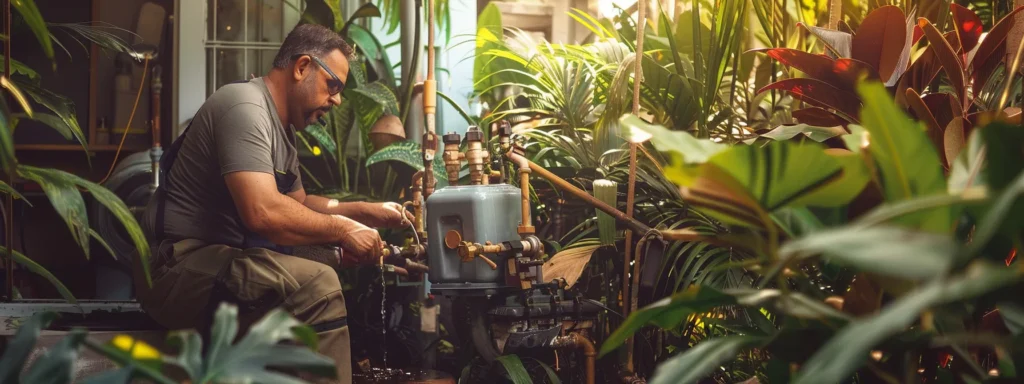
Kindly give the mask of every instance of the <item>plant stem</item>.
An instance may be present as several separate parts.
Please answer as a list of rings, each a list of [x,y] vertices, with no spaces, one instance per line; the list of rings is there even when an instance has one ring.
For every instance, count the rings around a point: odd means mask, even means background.
[[[413,90],[415,86],[415,76],[418,72],[418,65],[421,40],[420,25],[419,21],[420,17],[420,0],[416,0],[417,4],[415,12],[415,21],[414,48],[412,52],[412,57],[408,72],[402,82],[405,92],[400,106],[401,110],[401,121],[403,125],[407,123],[410,108],[411,109]]]

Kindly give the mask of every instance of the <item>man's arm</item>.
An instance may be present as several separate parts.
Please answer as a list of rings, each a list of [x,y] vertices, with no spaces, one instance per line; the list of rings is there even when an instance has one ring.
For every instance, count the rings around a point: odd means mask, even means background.
[[[379,235],[376,231],[350,219],[339,215],[322,214],[308,208],[294,198],[278,193],[274,175],[261,172],[240,171],[226,174],[224,179],[244,225],[251,230],[280,245],[297,245],[340,244],[349,251],[370,256],[377,256],[381,247]]]
[[[402,205],[395,203],[348,202],[341,202],[336,199],[315,195],[307,195],[302,187],[288,195],[313,211],[325,214],[343,216],[371,227],[381,227],[402,228],[407,227],[413,218],[412,212],[403,211]]]

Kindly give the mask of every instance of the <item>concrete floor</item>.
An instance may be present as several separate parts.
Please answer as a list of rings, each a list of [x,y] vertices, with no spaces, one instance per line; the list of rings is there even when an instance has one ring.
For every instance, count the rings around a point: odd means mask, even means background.
[[[61,319],[56,320],[49,329],[42,331],[24,366],[23,373],[41,356],[65,337],[72,326],[82,326],[89,329],[88,339],[100,343],[107,343],[118,334],[125,334],[154,346],[161,351],[169,351],[165,344],[166,332],[149,326],[146,321],[139,321],[145,316],[136,302],[83,301],[76,305],[60,301],[27,301],[21,302],[0,304],[0,350],[2,350],[9,338],[13,337],[21,323],[33,314],[42,311],[54,311],[62,314]],[[76,382],[99,373],[118,369],[117,364],[83,346],[74,367],[74,378]]]

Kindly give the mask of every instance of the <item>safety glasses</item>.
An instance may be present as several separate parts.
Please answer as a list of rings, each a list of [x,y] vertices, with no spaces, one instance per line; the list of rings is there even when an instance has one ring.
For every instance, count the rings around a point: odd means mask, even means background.
[[[309,55],[312,60],[319,66],[327,72],[331,76],[327,80],[327,84],[328,92],[330,96],[334,96],[343,91],[346,85],[328,66],[315,56]],[[299,57],[303,55],[296,55],[293,59],[294,59]]]

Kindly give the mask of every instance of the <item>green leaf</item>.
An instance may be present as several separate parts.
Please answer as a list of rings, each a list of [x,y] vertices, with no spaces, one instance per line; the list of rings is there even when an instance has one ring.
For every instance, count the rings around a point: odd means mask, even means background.
[[[1019,124],[1013,125],[996,121],[979,129],[987,151],[986,159],[985,178],[988,186],[993,190],[1002,190],[1011,184],[1024,170],[1024,152],[1021,147],[1024,143],[1024,130]]]
[[[9,383],[16,383],[21,382],[19,378],[21,371],[41,332],[45,328],[57,317],[57,312],[46,311],[44,312],[36,312],[19,326],[13,338],[9,340],[0,359],[0,382]]]
[[[341,32],[345,24],[342,13],[341,2],[334,0],[305,0],[306,8],[301,18],[302,22],[322,25],[331,29],[335,32]]]
[[[148,262],[150,254],[150,248],[143,232],[134,216],[120,198],[112,192],[104,187],[75,175],[60,170],[39,168],[25,165],[20,165],[17,170],[22,177],[38,182],[43,188],[51,202],[68,224],[76,241],[80,242],[87,257],[89,253],[88,240],[88,221],[85,210],[84,201],[78,191],[78,187],[83,188],[92,195],[95,200],[109,209],[123,226],[133,242],[139,255],[148,284],[151,280]]]
[[[35,35],[46,57],[52,60],[54,59],[54,52],[47,27],[46,23],[36,5],[34,0],[13,0],[11,3],[21,16]],[[52,62],[54,69],[56,68],[56,62]]]
[[[89,258],[90,251],[89,240],[89,223],[86,211],[85,202],[71,177],[77,177],[59,170],[38,168],[25,165],[19,165],[17,171],[19,176],[34,181],[40,185],[54,208],[68,226],[74,240],[84,252],[85,256]]]
[[[134,245],[140,261],[147,284],[151,284],[151,279],[149,267],[150,248],[143,231],[134,216],[122,200],[111,191],[100,185],[73,175],[67,174],[73,182],[90,193],[97,202],[101,204],[113,213],[114,217],[120,222],[131,239]]]
[[[476,49],[473,74],[474,92],[480,93],[496,84],[502,83],[498,78],[487,79],[488,75],[496,73],[502,68],[512,68],[502,65],[506,61],[490,57],[486,53],[493,49],[501,49],[503,32],[502,15],[496,4],[488,4],[480,13],[477,20]]]
[[[970,244],[962,258],[966,260],[980,253],[998,233],[1006,233],[1011,230],[1018,229],[1020,224],[1019,213],[1024,207],[1024,171],[1015,180],[996,197],[987,212],[977,225]]]
[[[771,211],[787,206],[813,206],[826,207],[843,205],[853,200],[866,185],[869,179],[861,161],[844,161],[850,157],[828,155],[821,146],[814,143],[787,142],[772,142],[763,147],[743,146],[734,146],[712,157],[709,162],[722,168],[734,177],[766,210]]]
[[[678,384],[695,383],[709,375],[725,363],[735,360],[740,352],[744,349],[765,344],[768,339],[763,337],[739,336],[729,336],[705,339],[683,353],[673,357],[658,366],[650,383],[655,384]]]
[[[82,344],[86,337],[86,330],[75,328],[55,345],[42,354],[31,366],[25,376],[24,382],[36,384],[62,384],[71,382],[74,375],[74,364],[77,359]]]
[[[203,343],[199,334],[194,330],[180,330],[171,332],[168,336],[168,345],[178,350],[179,354],[172,358],[168,358],[169,363],[179,366],[187,373],[189,377],[194,383],[202,377],[204,367],[203,364],[202,351]]]
[[[231,348],[231,343],[235,340],[238,330],[237,318],[239,313],[237,307],[226,302],[220,304],[214,318],[214,322],[210,338],[210,346],[206,355],[207,369],[211,367],[219,366],[226,360]],[[207,378],[197,382],[206,382]]]
[[[933,194],[943,193],[947,188],[942,166],[937,152],[927,135],[925,124],[914,121],[897,106],[882,84],[875,82],[863,82],[858,87],[858,91],[864,103],[861,113],[861,122],[869,134],[870,143],[868,150],[878,165],[883,193],[888,203]],[[944,233],[949,231],[952,219],[949,209],[938,209],[906,218],[906,223],[928,230]]]
[[[304,129],[304,131],[314,137],[325,152],[329,153],[333,156],[336,152],[337,148],[336,144],[330,134],[326,131],[324,127],[318,124],[311,124]]]
[[[803,124],[796,124],[794,125],[781,125],[769,132],[761,135],[761,137],[766,137],[771,139],[780,141],[792,139],[794,137],[801,134],[817,142],[823,142],[828,139],[846,134],[846,130],[841,127],[820,127]]]
[[[112,257],[116,259],[116,254],[113,250],[111,246],[102,238],[98,232],[91,228],[88,228],[89,235],[99,243]]]
[[[519,357],[515,355],[504,355],[498,357],[496,360],[502,364],[509,376],[513,384],[532,384],[533,382]]]
[[[0,169],[10,175],[16,166],[17,162],[14,149],[14,141],[12,133],[13,129],[11,122],[11,116],[6,101],[0,104]]]
[[[1024,330],[1024,307],[1018,301],[1004,301],[998,305],[999,315],[1003,320],[1009,331],[1014,335],[1020,335],[1022,330]]]
[[[354,92],[362,95],[375,102],[384,108],[386,112],[393,115],[397,115],[399,111],[399,106],[398,101],[394,93],[385,85],[379,81],[375,81],[363,87],[353,89]]]
[[[871,350],[891,337],[903,331],[927,309],[941,304],[976,299],[980,296],[1019,281],[1023,271],[1018,268],[1008,268],[983,262],[976,262],[969,266],[963,274],[949,278],[939,277],[890,303],[878,314],[858,319],[842,329],[811,357],[801,368],[794,378],[794,384],[828,383],[842,382],[867,361]]]
[[[984,141],[982,137],[982,133],[983,129],[974,129],[967,142],[966,148],[964,148],[953,162],[948,181],[948,192],[952,194],[960,193],[973,186],[979,186],[986,185],[985,174],[982,170],[985,164],[985,160]]]
[[[280,345],[282,341],[295,341],[293,328],[302,324],[282,309],[274,309],[252,326],[244,338],[237,345],[229,346],[230,339],[223,339],[237,329],[235,318],[238,309],[228,308],[223,303],[216,316],[218,322],[231,322],[229,332],[215,333],[216,342],[211,347],[221,347],[211,352],[203,382],[213,381],[222,382],[227,381],[301,383],[302,381],[265,370],[270,366],[277,368],[295,368],[323,377],[335,378],[337,374],[333,360],[317,353],[304,346]],[[214,332],[218,331],[219,324],[215,324]]]
[[[347,32],[349,28],[357,19],[378,17],[382,16],[380,9],[371,2],[367,2],[358,8],[350,17],[343,27],[341,31],[343,35]],[[340,14],[336,16],[340,18]]]
[[[74,133],[68,125],[59,117],[53,114],[40,112],[36,112],[31,116],[24,114],[14,114],[18,119],[25,118],[40,122],[52,128],[62,135],[65,139],[70,140],[74,137]]]
[[[138,374],[138,375],[152,380],[160,384],[172,384],[176,382],[161,373],[162,365],[163,362],[156,356],[152,359],[138,360],[132,357],[130,353],[114,345],[113,338],[110,342],[104,343],[100,343],[87,339],[84,342],[86,347],[100,355],[107,358],[130,371],[132,375]],[[108,382],[97,376],[89,380],[100,383]]]
[[[299,325],[292,328],[292,331],[295,339],[301,341],[306,346],[312,350],[317,351],[319,347],[319,340],[315,331],[309,325]]]
[[[687,132],[683,131],[671,131],[660,125],[652,125],[632,114],[626,114],[620,120],[620,124],[623,128],[625,139],[630,141],[639,142],[650,140],[656,149],[663,152],[673,152],[679,155],[685,164],[697,164],[707,162],[713,156],[730,148],[728,145],[709,140],[697,139]]]
[[[476,125],[479,123],[474,119],[461,107],[450,97],[442,92],[438,91],[437,95],[455,109],[463,118],[467,124],[472,125]]]
[[[83,384],[96,384],[119,383],[129,383],[132,377],[133,371],[134,371],[132,367],[125,367],[122,368],[97,374],[84,379]]]
[[[88,141],[80,126],[76,117],[75,106],[72,100],[64,96],[52,92],[26,80],[18,78],[12,80],[18,88],[38,103],[55,113],[82,146],[84,151],[88,151],[87,145]]]
[[[898,278],[914,280],[924,280],[946,273],[953,263],[953,257],[958,249],[957,244],[948,236],[910,230],[905,228],[884,225],[874,227],[862,228],[846,226],[841,228],[821,230],[799,239],[789,241],[780,248],[779,253],[785,259],[821,255],[825,258],[855,269]]]
[[[13,74],[21,74],[27,77],[33,81],[38,81],[40,77],[38,73],[34,69],[15,59],[11,59],[11,69]],[[0,57],[0,73],[4,73],[5,65],[6,61],[4,58]],[[13,77],[12,75],[7,77]]]
[[[31,259],[17,251],[14,251],[14,261],[22,265],[32,272],[42,277],[51,283],[57,290],[60,295],[66,300],[71,303],[77,303],[77,301],[68,288],[61,283],[59,279],[43,267]],[[0,254],[7,256],[7,249],[3,247],[0,247]]]
[[[735,297],[709,287],[693,286],[662,299],[630,314],[624,323],[610,335],[601,348],[599,356],[603,356],[619,347],[629,337],[649,323],[653,323],[662,328],[672,328],[679,324],[691,314],[703,312],[724,305],[730,305],[738,303]]]
[[[366,167],[384,161],[397,161],[408,165],[418,171],[423,170],[423,159],[420,144],[413,141],[406,140],[394,143],[377,151],[366,159]],[[434,156],[433,169],[438,189],[447,185],[447,173],[441,156]]]

